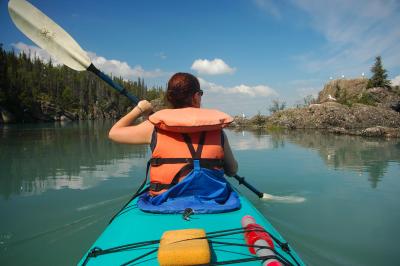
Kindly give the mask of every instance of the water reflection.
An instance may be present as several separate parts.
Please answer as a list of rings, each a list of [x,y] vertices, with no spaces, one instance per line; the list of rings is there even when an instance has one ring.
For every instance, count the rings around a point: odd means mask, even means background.
[[[81,123],[34,125],[17,125],[0,128],[0,194],[7,198],[14,194],[38,194],[50,189],[58,189],[67,187],[73,189],[85,189],[93,186],[100,181],[115,176],[127,175],[133,164],[143,167],[147,153],[147,146],[120,145],[113,143],[107,139],[107,132],[111,125],[109,122],[79,122]]]
[[[121,145],[113,143],[107,139],[107,131],[111,126],[111,122],[82,122],[65,124],[17,125],[0,127],[0,193],[5,199],[14,194],[23,195],[29,195],[42,193],[50,189],[85,189],[90,188],[102,181],[114,177],[128,176],[134,168],[144,171],[145,163],[148,153],[148,146]],[[400,140],[395,139],[387,140],[349,136],[341,136],[312,131],[275,131],[271,132],[259,131],[237,131],[226,130],[233,150],[237,151],[250,150],[257,150],[286,149],[285,145],[289,143],[316,151],[328,167],[338,170],[341,169],[355,171],[361,174],[368,173],[371,186],[375,189],[387,170],[391,162],[400,163]]]
[[[308,149],[312,149],[316,151],[328,167],[338,170],[349,170],[361,173],[368,173],[370,182],[372,187],[376,188],[379,182],[387,171],[389,164],[392,162],[400,163],[400,140],[396,139],[362,138],[364,137],[336,135],[317,131],[288,131],[283,133],[271,132],[268,133],[273,142],[280,142],[283,138],[287,141]]]
[[[366,138],[355,136],[350,136],[336,135],[324,132],[308,130],[284,131],[269,131],[259,130],[257,131],[228,131],[229,140],[233,150],[258,150],[267,149],[284,148],[287,142],[309,149],[315,150],[319,155],[328,167],[338,170],[350,170],[361,174],[368,173],[370,182],[372,187],[376,188],[379,182],[387,171],[390,162],[400,162],[400,140],[393,139]]]
[[[228,130],[224,132],[226,132],[229,140],[230,145],[233,150],[259,150],[270,149],[274,148],[274,142],[271,137],[271,136],[263,134],[261,131],[238,131]]]

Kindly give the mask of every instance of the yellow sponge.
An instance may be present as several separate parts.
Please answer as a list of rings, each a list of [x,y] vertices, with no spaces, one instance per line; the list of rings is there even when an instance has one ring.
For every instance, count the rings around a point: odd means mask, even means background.
[[[161,266],[173,266],[188,265],[205,264],[210,263],[210,251],[207,239],[194,239],[197,238],[203,238],[207,235],[203,229],[185,229],[183,230],[165,231],[160,241],[158,253],[158,261]]]

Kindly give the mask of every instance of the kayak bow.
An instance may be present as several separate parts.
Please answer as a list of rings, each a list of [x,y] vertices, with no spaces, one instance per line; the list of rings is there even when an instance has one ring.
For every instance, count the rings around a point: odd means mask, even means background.
[[[242,206],[240,210],[225,213],[211,214],[197,214],[193,213],[179,214],[156,214],[143,212],[136,207],[137,198],[130,202],[108,226],[83,257],[78,265],[159,265],[160,253],[160,238],[164,239],[163,234],[174,230],[195,229],[203,229],[207,236],[200,239],[207,239],[211,253],[211,261],[207,265],[235,264],[252,265],[260,265],[268,257],[259,257],[250,253],[243,234],[249,232],[241,227],[241,221],[244,216],[249,215],[264,229],[273,240],[274,246],[273,252],[282,265],[306,265],[279,233],[268,221],[244,196],[239,193]],[[192,248],[182,247],[176,248],[173,257],[178,258],[187,254],[195,254],[200,252],[196,245],[188,244]]]

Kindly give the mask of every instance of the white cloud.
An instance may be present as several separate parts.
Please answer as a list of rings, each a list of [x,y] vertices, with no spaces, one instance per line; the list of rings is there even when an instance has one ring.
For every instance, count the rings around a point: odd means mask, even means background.
[[[231,74],[235,72],[237,70],[234,68],[232,68],[223,61],[222,59],[217,58],[215,59],[210,61],[206,59],[198,59],[194,61],[191,67],[191,69],[196,71],[200,74],[213,75],[227,74]]]
[[[226,94],[241,94],[246,95],[252,97],[262,97],[277,96],[278,94],[273,89],[268,86],[264,85],[251,86],[245,85],[243,84],[231,87],[223,87],[225,86],[214,84],[216,83],[209,82],[201,78],[199,78],[200,83],[202,88],[206,90],[208,90],[212,92]]]
[[[36,46],[28,45],[24,43],[20,42],[17,43],[13,43],[12,46],[18,50],[18,53],[24,53],[29,56],[31,60],[33,60],[37,58],[44,62],[49,62],[51,58],[51,60],[54,65],[61,65],[63,64],[59,62],[45,50],[40,48]]]
[[[396,76],[393,80],[391,80],[392,85],[395,86],[400,86],[400,75]]]
[[[115,76],[120,76],[124,78],[129,79],[137,77],[148,78],[154,78],[166,75],[168,74],[159,69],[148,71],[143,69],[142,65],[137,65],[132,67],[126,62],[121,61],[112,59],[106,59],[105,57],[99,56],[92,52],[87,52],[92,61],[94,65],[106,73],[111,73]]]
[[[115,76],[120,76],[126,79],[130,79],[139,77],[146,78],[154,78],[164,76],[170,74],[158,69],[152,70],[150,71],[143,69],[143,67],[139,65],[132,67],[126,62],[121,61],[112,59],[107,59],[92,52],[87,52],[92,61],[94,65],[107,74],[111,73]],[[38,58],[45,62],[49,62],[50,57],[54,65],[63,65],[53,57],[45,50],[39,47],[30,45],[20,42],[11,45],[18,50],[19,54],[23,52],[28,55],[29,55],[31,59]]]
[[[203,108],[214,108],[219,109],[232,115],[240,115],[243,113],[248,116],[251,116],[260,111],[265,114],[270,101],[273,97],[279,96],[277,92],[271,88],[265,85],[250,86],[248,85],[240,85],[228,87],[209,82],[199,77],[202,89],[205,91],[202,101]]]
[[[230,89],[231,93],[239,93],[246,94],[253,97],[263,96],[266,97],[274,95],[276,95],[276,92],[272,89],[269,87],[264,85],[250,86],[245,85],[241,84]]]

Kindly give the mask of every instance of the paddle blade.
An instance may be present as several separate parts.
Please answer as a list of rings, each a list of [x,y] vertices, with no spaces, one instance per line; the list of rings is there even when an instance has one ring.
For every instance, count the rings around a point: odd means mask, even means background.
[[[304,197],[292,196],[277,196],[265,193],[264,193],[262,198],[260,199],[265,200],[266,200],[278,202],[285,203],[301,203],[305,201],[306,200]]]
[[[19,30],[40,47],[56,58],[57,60],[71,68],[78,71],[82,71],[87,69],[92,62],[86,53],[69,34],[52,20],[31,4],[24,0],[10,0],[8,4],[9,13],[13,21]]]

